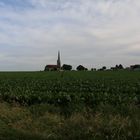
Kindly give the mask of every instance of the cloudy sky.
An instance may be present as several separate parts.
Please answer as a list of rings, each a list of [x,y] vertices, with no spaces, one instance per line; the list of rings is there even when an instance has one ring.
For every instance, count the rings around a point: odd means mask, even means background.
[[[140,63],[140,0],[0,0],[0,71],[9,70],[43,70],[46,64],[55,64],[56,62],[58,49],[61,51],[61,55],[62,63],[70,64],[74,66],[81,64],[89,68],[94,67],[100,68],[105,65],[108,67],[121,63],[125,66],[132,64]]]

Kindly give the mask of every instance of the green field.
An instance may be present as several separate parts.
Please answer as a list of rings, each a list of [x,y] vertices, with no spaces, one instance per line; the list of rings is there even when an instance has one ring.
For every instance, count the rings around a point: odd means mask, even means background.
[[[101,139],[110,140],[140,140],[140,71],[106,71],[88,72],[90,71],[79,72],[75,71],[69,72],[62,72],[0,72],[0,139],[4,140],[7,139],[11,140],[20,139],[37,139],[64,140],[62,139],[71,140],[80,140],[84,139],[89,140],[103,140]]]

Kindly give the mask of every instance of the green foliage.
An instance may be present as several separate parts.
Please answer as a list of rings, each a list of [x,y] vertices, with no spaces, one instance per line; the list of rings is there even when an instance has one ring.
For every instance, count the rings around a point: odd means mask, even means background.
[[[140,72],[123,72],[125,71],[112,72],[67,72],[63,73],[63,77],[61,76],[63,72],[51,72],[43,73],[45,72],[27,73],[0,73],[0,98],[8,102],[17,102],[23,105],[28,105],[44,103],[52,104],[58,106],[70,108],[75,105],[76,106],[81,105],[85,106],[94,107],[101,104],[110,104],[114,106],[122,104],[126,105],[130,103],[136,104],[140,104]]]
[[[30,72],[0,73],[0,100],[11,103],[7,105],[0,104],[0,139],[22,139],[45,139],[51,139],[53,140],[58,139],[62,140],[65,139],[69,140],[74,139],[89,139],[101,140],[99,139],[112,140],[139,139],[140,135],[140,86],[140,72],[129,71],[125,71],[92,71],[50,72]],[[20,106],[12,107],[13,103]]]
[[[20,140],[18,139],[25,140],[64,140],[100,140],[104,139],[105,140],[124,140],[128,139],[133,140],[138,140],[140,137],[140,122],[139,120],[140,116],[140,112],[139,107],[133,105],[121,106],[115,108],[110,105],[102,105],[102,104],[98,106],[97,110],[92,109],[88,108],[84,108],[80,112],[76,112],[69,117],[65,117],[59,113],[60,111],[59,107],[56,107],[52,105],[44,104],[39,104],[33,105],[29,107],[27,106],[25,107],[14,104],[13,105],[5,103],[0,103],[0,139],[3,140]],[[123,109],[125,113],[124,113],[119,109]]]
[[[63,64],[62,69],[65,70],[70,70],[68,71],[72,70],[72,66],[71,65]]]

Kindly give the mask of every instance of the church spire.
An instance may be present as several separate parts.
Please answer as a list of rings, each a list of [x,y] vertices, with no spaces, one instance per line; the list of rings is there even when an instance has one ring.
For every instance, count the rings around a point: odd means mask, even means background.
[[[61,68],[61,64],[60,55],[60,51],[58,51],[58,54],[57,65],[60,69]]]

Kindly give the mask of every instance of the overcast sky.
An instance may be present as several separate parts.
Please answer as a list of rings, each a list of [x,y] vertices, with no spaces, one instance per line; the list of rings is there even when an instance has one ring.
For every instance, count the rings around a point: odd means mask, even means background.
[[[60,50],[62,63],[70,64],[74,66],[81,64],[89,68],[94,67],[98,68],[104,66],[110,67],[120,63],[127,67],[131,64],[135,64],[140,63],[140,0],[0,0],[0,71],[7,70],[43,70],[46,64],[55,64],[56,62],[58,49]]]

